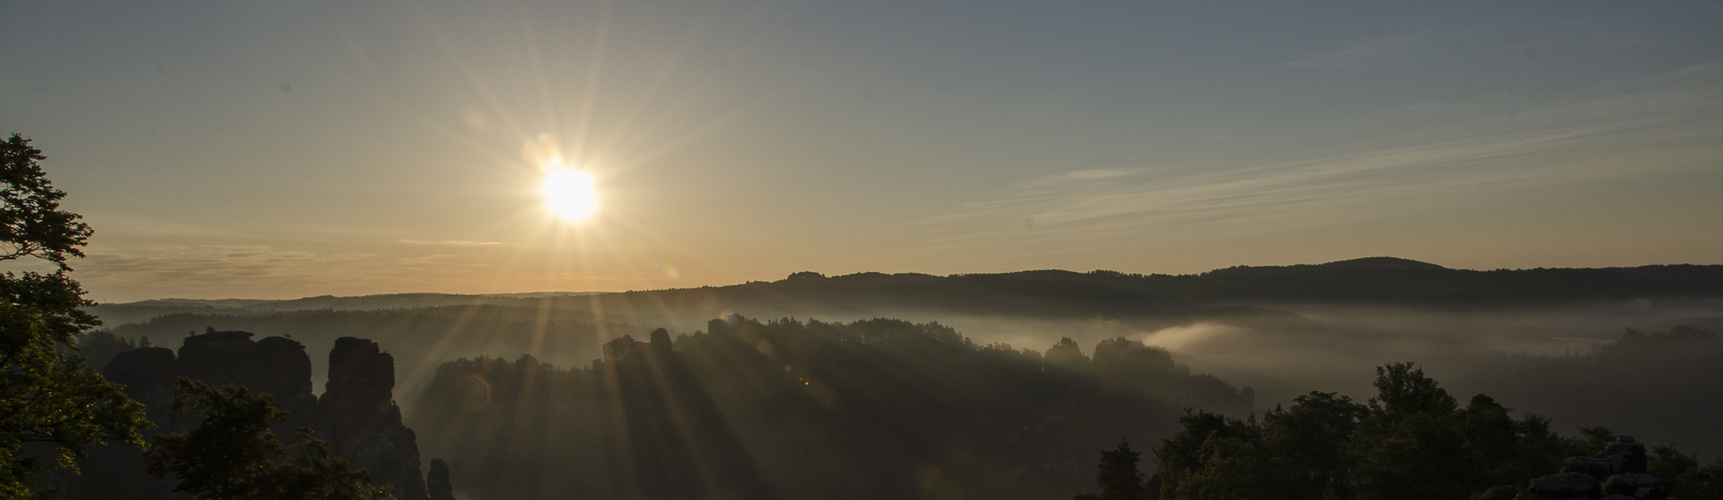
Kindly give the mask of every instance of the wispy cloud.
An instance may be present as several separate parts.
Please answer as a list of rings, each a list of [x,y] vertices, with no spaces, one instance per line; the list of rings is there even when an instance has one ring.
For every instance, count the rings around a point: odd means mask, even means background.
[[[403,265],[423,265],[430,264],[436,261],[457,257],[449,254],[435,254],[433,255],[401,258],[395,259],[395,263]]]
[[[906,238],[921,240],[919,251],[942,248],[989,248],[1001,251],[1056,253],[1111,243],[1141,244],[1159,234],[1186,242],[1357,221],[1384,220],[1412,211],[1457,206],[1462,195],[1486,186],[1492,190],[1522,190],[1640,175],[1661,170],[1702,168],[1693,159],[1716,154],[1714,139],[1723,133],[1723,70],[1704,66],[1640,81],[1609,85],[1580,94],[1560,105],[1519,111],[1513,119],[1502,116],[1455,118],[1448,124],[1390,140],[1356,153],[1218,170],[1170,178],[1148,169],[1073,172],[1040,178],[1010,186],[995,197],[911,224]]]
[[[451,240],[433,241],[406,239],[401,239],[394,242],[401,244],[420,246],[440,246],[463,247],[472,247],[493,246],[506,245],[502,242],[465,240]]]
[[[159,245],[129,248],[93,247],[87,252],[90,256],[78,263],[76,276],[98,297],[124,295],[139,287],[161,287],[193,290],[252,289],[263,283],[288,287],[306,287],[354,278],[361,271],[374,269],[377,263],[375,254],[346,252],[340,253],[322,253],[249,245],[204,245],[190,246]]]
[[[542,290],[591,290],[640,288],[640,281],[628,269],[600,267],[574,269],[544,265],[542,258],[526,263],[493,255],[473,255],[455,248],[447,252],[392,253],[327,252],[256,245],[144,245],[124,247],[98,246],[88,249],[88,257],[77,262],[74,276],[89,290],[93,299],[106,302],[121,302],[170,296],[208,298],[290,298],[323,294],[356,295],[410,291],[508,292]],[[430,246],[439,250],[471,245]]]

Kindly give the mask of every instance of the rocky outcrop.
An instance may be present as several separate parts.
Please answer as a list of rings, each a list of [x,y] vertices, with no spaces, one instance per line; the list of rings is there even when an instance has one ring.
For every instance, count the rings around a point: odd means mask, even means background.
[[[602,345],[602,350],[603,360],[607,363],[614,363],[620,360],[625,360],[633,358],[638,347],[638,343],[629,335],[625,335],[611,340]]]
[[[283,337],[269,337],[252,342],[253,333],[240,331],[224,331],[187,337],[179,351],[178,374],[215,385],[238,385],[258,393],[270,394],[275,400],[276,407],[289,413],[288,420],[271,425],[277,437],[292,439],[298,427],[317,427],[316,397],[312,393],[311,362],[302,343]]]
[[[1602,487],[1606,494],[1622,495],[1637,499],[1662,500],[1668,497],[1668,488],[1657,478],[1648,474],[1629,472],[1608,477]]]
[[[330,355],[329,380],[322,398],[312,395],[312,366],[303,344],[285,337],[268,337],[253,342],[251,332],[229,331],[188,336],[178,352],[159,347],[140,348],[116,354],[103,371],[105,377],[123,386],[127,395],[145,404],[148,417],[158,426],[147,434],[187,431],[197,424],[197,415],[170,415],[177,380],[183,376],[218,385],[235,385],[273,396],[276,407],[289,413],[288,419],[271,426],[278,437],[292,440],[298,427],[313,427],[315,437],[329,441],[337,456],[371,472],[375,484],[392,486],[396,499],[422,500],[430,497],[421,473],[415,433],[403,425],[400,408],[393,403],[394,360],[373,341],[349,337],[338,339]],[[85,473],[73,479],[68,498],[117,498],[167,499],[184,497],[169,493],[172,483],[144,473],[144,463],[134,447],[108,446],[94,449],[84,464]],[[441,466],[441,484],[449,493],[447,464],[437,459],[432,467]]]
[[[96,499],[118,498],[152,500],[170,499],[171,482],[146,472],[147,464],[136,448],[122,445],[107,445],[89,448],[89,456],[80,461],[82,474],[66,478],[66,498]],[[160,347],[148,347],[117,353],[102,371],[105,377],[123,386],[127,396],[144,404],[147,417],[156,423],[156,428],[142,431],[146,437],[155,433],[181,431],[178,419],[169,414],[174,398],[175,388],[179,375],[179,367],[173,350]]]
[[[318,433],[330,441],[337,455],[350,461],[353,465],[370,471],[374,483],[392,485],[397,499],[427,499],[426,487],[419,466],[420,457],[414,432],[402,424],[401,410],[392,399],[394,383],[394,360],[373,341],[351,337],[338,338],[329,358],[329,378],[325,392],[317,402],[322,424]]]
[[[1630,436],[1620,436],[1606,446],[1605,450],[1594,457],[1571,457],[1564,461],[1561,472],[1581,473],[1600,478],[1622,473],[1630,473],[1645,474],[1648,461],[1644,444],[1635,442]]]
[[[1531,481],[1528,491],[1515,498],[1522,500],[1550,500],[1589,499],[1594,500],[1602,496],[1599,481],[1587,474],[1569,472],[1542,477]]]
[[[1532,480],[1528,490],[1513,497],[1517,500],[1667,500],[1669,489],[1657,478],[1645,473],[1648,463],[1645,446],[1629,436],[1618,436],[1595,457],[1571,457],[1563,463],[1560,473]],[[1482,498],[1491,498],[1490,493],[1506,487],[1490,489]]]
[[[148,415],[153,420],[167,413],[173,401],[176,382],[179,376],[174,351],[157,346],[126,351],[116,354],[103,371],[105,377],[123,386],[127,396],[144,404]]]
[[[432,459],[430,463],[430,470],[427,476],[427,484],[430,500],[456,500],[451,485],[447,463],[441,459]]]
[[[1485,491],[1479,498],[1479,500],[1513,500],[1519,494],[1519,490],[1514,486],[1509,485],[1507,486],[1500,486],[1491,488]]]

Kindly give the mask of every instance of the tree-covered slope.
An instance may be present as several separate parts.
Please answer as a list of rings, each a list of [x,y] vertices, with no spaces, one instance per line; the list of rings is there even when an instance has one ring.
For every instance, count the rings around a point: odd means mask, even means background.
[[[1251,407],[1251,395],[1210,376],[1192,374],[1164,351],[1121,339],[1102,343],[1087,357],[1076,344],[1064,341],[1043,353],[1000,345],[978,346],[946,326],[871,319],[847,324],[784,320],[765,323],[733,317],[688,336],[655,330],[644,343],[625,337],[606,344],[604,360],[573,370],[549,366],[534,359],[463,359],[443,364],[409,417],[432,455],[444,456],[463,477],[462,489],[487,498],[914,498],[961,491],[968,498],[1044,498],[1058,496],[1086,482],[1092,451],[1127,434],[1149,439],[1169,434],[1186,407],[1241,415]]]

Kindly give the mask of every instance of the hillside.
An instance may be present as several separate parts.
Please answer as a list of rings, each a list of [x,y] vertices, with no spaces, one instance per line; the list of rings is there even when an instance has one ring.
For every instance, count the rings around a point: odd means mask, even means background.
[[[591,311],[619,317],[690,320],[697,321],[735,311],[761,316],[863,317],[908,311],[982,315],[1161,319],[1174,323],[1200,316],[1261,313],[1247,307],[1316,302],[1337,304],[1480,308],[1534,306],[1575,302],[1723,296],[1723,265],[1668,265],[1594,269],[1458,270],[1406,259],[1375,257],[1313,265],[1233,267],[1193,275],[1129,274],[1107,271],[1078,272],[1051,270],[955,275],[861,273],[829,277],[813,272],[796,273],[782,280],[724,286],[592,294],[480,295],[421,293],[343,297],[325,296],[288,300],[159,300],[94,306],[91,310],[112,325],[136,322],[171,313],[242,314],[300,310],[375,310],[470,305],[487,305]]]

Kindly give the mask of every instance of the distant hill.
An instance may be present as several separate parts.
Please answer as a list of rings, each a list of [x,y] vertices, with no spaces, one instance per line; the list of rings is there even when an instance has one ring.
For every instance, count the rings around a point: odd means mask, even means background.
[[[1083,273],[1059,270],[941,276],[914,273],[888,274],[873,272],[830,277],[805,271],[774,282],[753,282],[729,286],[606,293],[553,293],[494,295],[419,293],[345,297],[323,296],[289,300],[214,300],[168,299],[97,306],[90,309],[113,325],[136,322],[171,313],[234,314],[305,310],[377,310],[476,305],[585,310],[626,317],[685,317],[700,321],[734,311],[765,317],[792,316],[858,317],[904,311],[1011,316],[1156,318],[1175,321],[1195,315],[1254,314],[1252,307],[1314,302],[1368,305],[1506,307],[1573,302],[1723,296],[1723,265],[1660,265],[1625,268],[1488,270],[1452,269],[1429,263],[1390,257],[1373,257],[1311,265],[1235,267],[1188,275],[1130,274],[1101,270]]]

